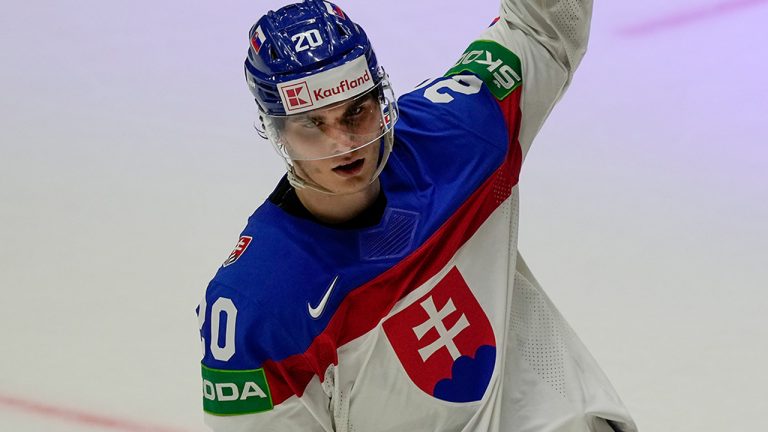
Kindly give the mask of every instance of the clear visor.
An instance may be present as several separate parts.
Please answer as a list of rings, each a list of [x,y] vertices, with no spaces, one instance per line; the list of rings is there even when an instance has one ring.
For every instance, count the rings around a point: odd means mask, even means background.
[[[262,121],[265,133],[282,157],[291,161],[304,160],[308,161],[332,158],[344,155],[378,142],[386,134],[392,130],[397,118],[397,107],[394,94],[387,80],[383,79],[380,83],[363,94],[327,107],[298,114],[278,116],[262,114]]]

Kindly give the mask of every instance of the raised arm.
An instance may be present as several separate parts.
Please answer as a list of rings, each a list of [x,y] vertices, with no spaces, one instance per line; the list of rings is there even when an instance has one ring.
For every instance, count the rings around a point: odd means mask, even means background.
[[[501,19],[507,23],[509,27],[519,29],[531,39],[543,46],[557,62],[569,71],[569,80],[585,53],[589,35],[592,11],[592,0],[504,0],[501,4]]]
[[[507,114],[510,131],[516,130],[519,121],[518,112],[522,116],[517,137],[524,156],[528,151],[535,136],[556,103],[568,87],[575,71],[585,53],[588,39],[592,8],[592,0],[504,0],[501,4],[501,17],[474,42],[469,47],[448,74],[474,73],[480,77],[505,108]]]

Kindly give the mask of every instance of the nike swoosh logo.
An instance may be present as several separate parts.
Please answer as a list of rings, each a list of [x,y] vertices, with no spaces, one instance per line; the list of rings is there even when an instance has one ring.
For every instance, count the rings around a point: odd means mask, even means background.
[[[313,319],[318,319],[323,313],[332,292],[338,280],[339,276],[337,275],[334,279],[324,295],[318,306],[313,308],[309,302],[307,303],[308,311],[310,315]]]

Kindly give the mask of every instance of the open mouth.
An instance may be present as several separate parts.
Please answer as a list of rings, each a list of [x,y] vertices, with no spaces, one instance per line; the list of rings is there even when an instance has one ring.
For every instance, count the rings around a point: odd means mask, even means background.
[[[361,158],[352,162],[348,164],[340,165],[332,169],[334,171],[341,174],[349,175],[353,175],[360,172],[364,164],[365,159]]]

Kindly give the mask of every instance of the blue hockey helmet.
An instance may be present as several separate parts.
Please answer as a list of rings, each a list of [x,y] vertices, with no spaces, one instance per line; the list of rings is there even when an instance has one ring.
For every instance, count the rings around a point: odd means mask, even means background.
[[[262,136],[269,139],[286,163],[290,182],[297,188],[306,187],[329,194],[352,193],[352,189],[344,191],[335,190],[312,179],[301,167],[302,161],[338,160],[373,151],[378,153],[373,165],[370,171],[363,170],[371,183],[378,177],[385,165],[393,146],[393,127],[398,118],[397,102],[386,74],[379,65],[369,40],[362,28],[356,24],[335,4],[322,0],[306,0],[269,12],[255,23],[249,32],[250,44],[245,64],[246,80],[260,110],[257,128]]]
[[[295,93],[283,91],[286,83],[298,83],[305,79],[336,69],[357,59],[363,58],[372,83],[377,84],[386,76],[380,67],[365,31],[350,19],[338,6],[323,0],[306,0],[302,3],[292,4],[267,13],[252,26],[249,33],[250,45],[245,63],[245,74],[249,88],[261,110],[268,115],[283,115],[295,113],[295,108],[315,108],[318,104],[312,94],[307,93],[298,98],[287,99]]]

